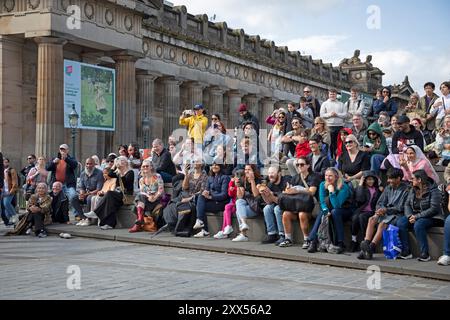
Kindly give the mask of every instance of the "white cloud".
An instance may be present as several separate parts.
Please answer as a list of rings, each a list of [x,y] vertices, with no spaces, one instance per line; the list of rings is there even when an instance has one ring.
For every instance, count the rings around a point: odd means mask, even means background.
[[[322,59],[326,63],[332,62],[335,66],[339,63],[340,59],[344,58],[345,51],[342,50],[342,42],[350,38],[349,36],[343,35],[315,35],[310,37],[287,40],[284,45],[288,46],[289,50],[294,51],[300,51],[302,55],[311,55],[315,59]]]
[[[373,65],[378,67],[386,74],[383,78],[383,84],[401,84],[408,74],[410,83],[414,90],[423,93],[423,84],[428,81],[434,82],[437,87],[444,81],[447,81],[450,77],[450,62],[448,58],[450,55],[450,47],[446,50],[429,52],[429,50],[423,50],[416,52],[401,49],[397,49],[385,51],[380,51],[371,53],[373,57]]]

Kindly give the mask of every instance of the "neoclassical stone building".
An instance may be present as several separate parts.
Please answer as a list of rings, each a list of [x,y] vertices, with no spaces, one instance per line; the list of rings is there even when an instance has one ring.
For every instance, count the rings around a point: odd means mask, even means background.
[[[54,157],[61,142],[70,143],[70,129],[63,128],[63,60],[67,59],[116,68],[116,132],[82,130],[77,134],[76,151],[79,160],[95,153],[101,156],[116,149],[116,144],[137,141],[142,145],[144,139],[140,123],[145,116],[151,117],[151,129],[146,140],[156,137],[166,138],[177,127],[180,111],[201,102],[207,107],[208,113],[220,113],[230,129],[236,124],[238,114],[236,110],[240,102],[246,102],[252,111],[262,119],[276,107],[286,105],[288,101],[297,102],[307,84],[321,101],[326,100],[328,87],[347,90],[354,84],[369,94],[382,84],[382,71],[372,65],[370,55],[363,63],[359,58],[359,50],[355,51],[354,57],[343,60],[338,67],[291,51],[257,35],[248,35],[241,29],[230,29],[225,22],[212,23],[205,14],[195,16],[188,13],[185,6],[171,7],[163,4],[161,0],[134,1],[126,0],[0,0],[0,150],[9,156],[16,167],[22,164],[28,153]],[[79,28],[70,27],[74,17],[67,10],[75,4],[81,14]]]

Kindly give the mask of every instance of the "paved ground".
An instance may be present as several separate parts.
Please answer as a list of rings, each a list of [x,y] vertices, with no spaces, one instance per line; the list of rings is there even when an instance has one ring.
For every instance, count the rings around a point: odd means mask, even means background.
[[[369,290],[367,284],[369,274],[363,271],[279,260],[211,252],[100,240],[77,238],[66,240],[53,236],[43,239],[27,236],[18,237],[0,237],[0,299],[192,299],[204,300],[226,299],[321,299],[450,299],[450,289],[449,282],[399,275],[381,274],[380,283],[381,289]],[[74,278],[80,271],[80,283]],[[77,284],[81,285],[79,290],[74,289]]]

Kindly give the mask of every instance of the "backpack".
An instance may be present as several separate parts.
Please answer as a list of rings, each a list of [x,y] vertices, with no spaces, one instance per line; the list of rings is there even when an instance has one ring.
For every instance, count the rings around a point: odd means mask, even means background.
[[[334,229],[334,225],[332,220],[331,215],[324,213],[321,219],[321,223],[319,226],[317,233],[318,241],[319,244],[317,249],[321,252],[335,253],[336,254],[342,253],[342,249],[337,245],[337,237],[336,233]]]
[[[177,220],[174,232],[175,236],[182,237],[189,237],[192,235],[196,217],[196,211],[195,202],[191,200],[192,201],[186,202],[180,202],[176,204]]]

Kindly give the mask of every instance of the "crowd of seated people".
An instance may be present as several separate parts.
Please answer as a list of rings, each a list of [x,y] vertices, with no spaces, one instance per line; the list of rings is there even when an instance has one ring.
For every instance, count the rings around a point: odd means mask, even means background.
[[[328,99],[321,104],[311,94],[311,89],[307,87],[297,106],[290,102],[286,108],[275,109],[265,120],[268,131],[260,131],[260,119],[244,104],[229,112],[239,112],[238,123],[229,123],[227,128],[220,114],[212,114],[209,120],[204,106],[200,104],[180,114],[179,125],[186,128],[186,137],[180,141],[171,136],[166,147],[159,137],[152,142],[150,158],[143,159],[136,144],[119,146],[118,155],[110,154],[100,167],[94,156],[86,160],[86,166],[77,177],[81,182],[76,189],[74,176],[76,161],[68,155],[68,145],[62,145],[61,153],[44,167],[40,157],[40,167],[29,171],[29,182],[42,193],[42,178],[47,172],[53,185],[53,199],[61,199],[48,208],[72,207],[82,226],[97,223],[103,230],[115,228],[117,211],[132,197],[137,221],[130,232],[141,232],[145,214],[161,202],[164,195],[164,183],[179,184],[181,193],[172,202],[193,202],[195,207],[194,238],[210,237],[207,214],[223,214],[223,224],[214,239],[227,239],[233,234],[232,217],[236,215],[238,226],[233,242],[249,241],[249,219],[259,216],[264,217],[266,233],[263,244],[273,243],[281,248],[293,245],[293,221],[298,219],[303,236],[302,248],[311,253],[318,251],[318,230],[325,217],[332,220],[338,254],[347,250],[359,253],[357,259],[372,259],[381,241],[382,232],[391,224],[399,227],[403,250],[399,257],[405,259],[412,257],[408,241],[408,231],[414,232],[419,244],[419,261],[430,261],[427,233],[432,227],[444,227],[445,233],[444,255],[439,259],[439,264],[450,264],[450,220],[446,217],[448,198],[444,196],[450,181],[441,182],[434,168],[434,164],[450,165],[450,81],[440,85],[441,96],[434,94],[435,86],[432,82],[424,84],[425,96],[412,95],[407,107],[398,106],[389,87],[379,89],[371,106],[360,99],[357,88],[351,88],[351,98],[345,103],[341,102],[335,89],[330,89]],[[345,224],[348,220],[351,225],[351,247],[345,247]],[[56,209],[53,221],[68,222],[68,216]],[[48,210],[28,206],[28,211],[31,215]],[[42,219],[28,219],[36,226],[42,231]],[[47,204],[48,199],[37,197]]]

